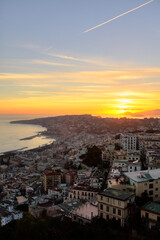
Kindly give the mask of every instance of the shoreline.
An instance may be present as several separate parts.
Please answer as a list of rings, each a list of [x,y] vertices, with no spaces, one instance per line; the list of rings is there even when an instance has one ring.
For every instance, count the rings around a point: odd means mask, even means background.
[[[44,150],[51,146],[52,144],[58,140],[58,136],[51,134],[47,134],[48,130],[46,126],[44,126],[41,124],[34,123],[34,124],[20,122],[23,121],[28,121],[26,120],[19,120],[17,121],[10,121],[9,124],[19,124],[34,125],[43,127],[46,129],[43,131],[37,131],[37,134],[36,134],[32,136],[27,137],[19,139],[19,141],[26,141],[31,140],[37,137],[41,137],[43,139],[50,139],[50,142],[45,144],[43,144],[33,148],[29,148],[24,146],[24,147],[7,151],[0,152],[0,158],[12,156],[18,153],[26,152],[30,152],[37,151],[39,152]]]
[[[14,155],[18,153],[27,152],[32,152],[37,151],[39,152],[44,150],[50,147],[56,140],[52,142],[47,144],[44,144],[35,148],[27,149],[27,147],[24,147],[22,148],[9,151],[3,152],[0,153],[0,157],[8,157]]]

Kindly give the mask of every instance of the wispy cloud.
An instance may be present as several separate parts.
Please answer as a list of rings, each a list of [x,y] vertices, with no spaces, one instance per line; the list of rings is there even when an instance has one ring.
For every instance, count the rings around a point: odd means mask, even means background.
[[[56,66],[71,67],[77,67],[77,65],[64,63],[51,62],[47,61],[39,60],[32,60],[31,63],[36,64],[47,65]]]
[[[55,63],[51,65],[59,66],[82,67],[87,68],[93,67],[101,68],[108,68],[113,69],[118,68],[125,69],[130,67],[133,66],[133,63],[123,62],[122,63],[114,61],[103,59],[97,59],[85,57],[77,57],[60,53],[58,54],[51,51],[52,47],[46,48],[36,45],[31,44],[27,44],[20,46],[37,52],[41,54],[46,55],[50,57],[53,57]],[[33,63],[37,63],[41,64],[43,63],[47,65],[49,65],[49,62],[41,59],[37,59],[39,60],[33,60]],[[57,59],[62,61],[63,62],[56,65]],[[82,63],[85,63],[85,66],[82,66]],[[75,64],[74,66],[72,63],[73,61]],[[32,63],[32,61],[29,62]]]
[[[82,71],[70,72],[50,71],[46,71],[48,72],[42,74],[38,73],[22,73],[24,74],[18,73],[0,73],[0,81],[6,80],[10,81],[14,80],[18,81],[25,80],[27,79],[32,81],[35,80],[45,80],[46,84],[46,80],[54,82],[78,82],[85,83],[83,82],[98,83],[96,82],[103,83],[111,83],[111,84],[119,82],[122,84],[122,79],[125,84],[129,83],[136,84],[140,84],[139,80],[142,79],[152,79],[152,80],[149,84],[154,82],[153,78],[157,80],[160,76],[160,68],[143,68],[141,69],[135,69],[119,70],[97,71]],[[148,84],[148,82],[141,82],[143,84]],[[134,82],[132,81],[134,78]]]
[[[63,55],[59,54],[55,54],[47,51],[47,52],[44,53],[47,54],[49,56],[55,57],[58,58],[65,60],[75,61],[81,63],[86,63],[91,64],[89,65],[108,67],[106,66],[111,67],[117,67],[119,66],[120,68],[120,64],[107,61],[98,60],[83,58],[76,57]]]
[[[155,0],[151,0],[135,8],[130,10],[115,17],[100,24],[93,27],[89,29],[84,31],[83,33],[86,33],[99,27],[101,27],[101,26],[106,24],[119,18],[127,14],[129,14],[129,13],[134,11],[148,4],[149,4]]]

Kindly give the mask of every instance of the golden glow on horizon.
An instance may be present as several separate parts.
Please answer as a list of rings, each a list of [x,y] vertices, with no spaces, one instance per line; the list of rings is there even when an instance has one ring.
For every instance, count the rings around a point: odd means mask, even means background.
[[[42,74],[38,73],[31,74],[5,73],[0,73],[0,82],[2,85],[6,84],[7,93],[8,99],[6,96],[0,98],[0,114],[70,114],[84,114],[86,113],[96,115],[102,115],[104,114],[116,116],[130,113],[133,114],[154,109],[159,109],[160,101],[159,92],[160,84],[159,80],[160,76],[160,69],[156,68],[146,68],[142,69],[136,69],[100,71],[61,72],[47,72]],[[14,96],[12,92],[13,87],[16,88],[16,93]],[[124,78],[128,75],[128,79]]]

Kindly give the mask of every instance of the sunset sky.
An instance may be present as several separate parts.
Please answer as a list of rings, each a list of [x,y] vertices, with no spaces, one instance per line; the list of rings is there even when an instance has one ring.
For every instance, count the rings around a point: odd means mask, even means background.
[[[91,114],[96,115],[138,117],[149,116],[160,117],[160,0],[53,0],[0,0],[0,114]]]

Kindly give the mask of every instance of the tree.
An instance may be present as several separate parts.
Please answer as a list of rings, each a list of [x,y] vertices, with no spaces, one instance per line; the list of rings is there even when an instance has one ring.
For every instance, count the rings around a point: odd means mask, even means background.
[[[83,163],[90,167],[94,166],[94,167],[98,165],[102,165],[102,151],[96,146],[94,146],[87,149],[88,150],[87,152],[83,157]]]

